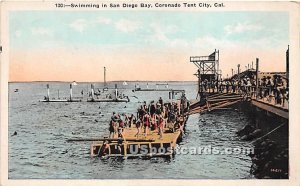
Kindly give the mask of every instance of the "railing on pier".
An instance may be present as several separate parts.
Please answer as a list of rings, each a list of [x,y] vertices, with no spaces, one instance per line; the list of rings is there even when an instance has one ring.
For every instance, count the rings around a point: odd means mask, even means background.
[[[216,86],[212,87],[209,84],[207,87],[203,86],[202,88],[203,92],[210,93],[218,93],[216,92],[223,93],[234,93],[242,95],[245,99],[249,98],[269,104],[286,109],[288,109],[289,98],[287,89],[278,87],[275,89],[274,87],[268,86],[258,86],[258,91],[256,91],[256,86],[248,86],[228,85],[222,85],[222,84],[217,87]]]

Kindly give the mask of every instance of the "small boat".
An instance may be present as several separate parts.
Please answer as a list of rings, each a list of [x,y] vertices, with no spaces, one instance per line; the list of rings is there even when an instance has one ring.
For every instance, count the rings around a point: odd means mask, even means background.
[[[127,86],[128,84],[125,80],[123,83],[124,86]]]
[[[76,81],[73,81],[72,84],[74,86],[78,85]]]
[[[20,89],[15,89],[14,92],[18,92],[19,90]]]

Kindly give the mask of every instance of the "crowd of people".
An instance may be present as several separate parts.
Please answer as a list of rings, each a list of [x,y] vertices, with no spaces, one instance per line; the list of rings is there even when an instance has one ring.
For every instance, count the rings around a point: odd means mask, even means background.
[[[182,130],[183,125],[183,121],[180,120],[180,105],[176,102],[164,103],[161,97],[157,102],[151,101],[148,105],[145,101],[138,109],[136,115],[132,114],[128,114],[124,113],[120,114],[113,112],[109,126],[110,138],[114,138],[116,137],[120,138],[125,139],[125,128],[136,127],[137,131],[135,137],[139,138],[140,134],[146,136],[152,133],[157,133],[162,139],[165,128],[169,128],[171,132],[174,132],[176,128],[180,128]]]
[[[267,99],[267,101],[271,102],[271,99],[274,98],[276,104],[280,104],[280,105],[284,104],[284,101],[289,99],[289,95],[288,80],[283,79],[280,75],[273,75],[273,77],[269,76],[264,76],[258,80],[258,91],[256,91],[256,81],[255,76],[248,75],[238,79],[229,79],[217,81],[212,81],[210,82],[206,79],[201,82],[201,86],[202,92],[205,92],[238,93],[246,95],[252,97],[257,95],[259,99]]]

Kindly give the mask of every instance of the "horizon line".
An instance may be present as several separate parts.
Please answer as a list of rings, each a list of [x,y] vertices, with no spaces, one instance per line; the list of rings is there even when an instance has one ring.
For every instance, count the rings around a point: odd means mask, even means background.
[[[128,82],[197,82],[197,80],[115,80],[113,81],[108,81],[105,83],[113,82],[125,82],[123,81]],[[40,81],[8,81],[8,83],[20,83],[37,82],[57,82],[66,83],[70,82],[85,83],[104,83],[103,81],[64,81],[66,80],[59,81],[53,80],[55,81],[49,80],[42,80]]]

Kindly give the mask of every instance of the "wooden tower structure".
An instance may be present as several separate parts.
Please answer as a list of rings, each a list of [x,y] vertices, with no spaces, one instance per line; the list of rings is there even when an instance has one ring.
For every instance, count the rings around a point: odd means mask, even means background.
[[[194,63],[198,69],[197,68],[197,72],[193,75],[196,75],[198,79],[198,88],[197,99],[199,95],[200,97],[202,97],[203,93],[202,85],[203,81],[207,81],[210,82],[215,81],[217,85],[218,83],[218,82],[221,78],[221,74],[219,68],[219,50],[214,49],[216,50],[208,56],[191,56],[190,58],[190,62]]]

